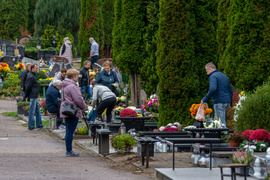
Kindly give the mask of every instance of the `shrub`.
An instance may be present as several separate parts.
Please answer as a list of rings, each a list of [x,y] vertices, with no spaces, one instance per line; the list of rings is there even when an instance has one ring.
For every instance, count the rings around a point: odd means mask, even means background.
[[[251,142],[253,140],[262,141],[269,142],[270,138],[270,133],[266,130],[262,129],[258,129],[254,131],[253,131],[251,135],[250,134],[250,138]]]
[[[269,81],[264,84],[264,85],[257,87],[253,94],[249,94],[245,99],[241,100],[241,105],[239,109],[238,111],[237,109],[237,116],[235,124],[235,130],[238,132],[242,132],[248,129],[250,130],[261,129],[265,129],[269,131],[270,131],[270,111],[269,107],[270,101],[270,86]]]
[[[250,135],[255,131],[253,130],[244,130],[246,131],[242,132],[242,135],[244,135],[245,139],[249,141],[250,139]]]
[[[137,144],[137,143],[136,139],[135,141],[132,135],[127,134],[123,134],[121,135],[114,136],[111,138],[111,142],[113,149],[114,149],[119,152],[122,153],[126,152],[130,152],[133,147]]]
[[[137,114],[134,110],[126,108],[127,109],[122,110],[120,113],[120,117],[137,117]]]
[[[88,134],[88,130],[87,126],[83,126],[85,127],[78,127],[76,134],[81,135],[87,135]]]
[[[225,137],[226,140],[231,141],[238,142],[242,143],[245,139],[244,135],[240,134],[242,133],[233,132],[235,133],[231,133]]]
[[[18,73],[15,72],[11,73],[13,72],[7,74],[9,75],[5,78],[5,80],[1,86],[0,89],[0,94],[4,95],[5,96],[15,97],[18,96],[21,90],[20,87],[20,81],[21,83]]]

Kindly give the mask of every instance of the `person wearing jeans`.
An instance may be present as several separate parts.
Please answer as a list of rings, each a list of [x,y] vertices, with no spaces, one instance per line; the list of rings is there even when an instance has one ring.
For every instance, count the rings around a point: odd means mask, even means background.
[[[215,117],[215,119],[221,119],[222,123],[226,126],[226,112],[229,107],[232,103],[232,88],[228,78],[225,74],[222,73],[217,70],[215,65],[211,62],[207,64],[206,63],[205,69],[209,78],[209,91],[201,101],[201,103],[206,102],[208,102],[211,97],[212,97],[212,101],[214,105]]]
[[[84,64],[84,68],[83,66],[80,70],[78,82],[79,82],[79,86],[82,92],[82,93],[83,98],[86,91],[87,94],[86,101],[88,102],[90,99],[92,95],[91,93],[90,84],[90,80],[89,73],[90,63],[89,61],[85,61]]]
[[[41,115],[41,111],[38,102],[38,86],[36,74],[38,70],[38,63],[37,65],[36,63],[31,65],[31,70],[27,75],[25,85],[25,98],[30,99],[30,105],[28,121],[28,129],[31,130],[38,128],[43,128]],[[34,125],[34,116],[36,116],[36,128]]]
[[[99,46],[94,39],[95,38],[90,37],[89,40],[90,44],[91,42],[91,46],[90,57],[89,58],[91,62],[91,67],[89,68],[93,69],[93,66],[95,62],[96,64],[99,57]]]
[[[62,99],[60,111],[60,116],[61,118],[65,118],[66,128],[65,142],[66,146],[66,156],[68,157],[75,156],[79,156],[79,153],[75,153],[72,148],[73,134],[77,126],[79,117],[80,118],[82,118],[82,110],[86,108],[86,105],[81,94],[80,89],[77,85],[79,73],[76,69],[69,69],[66,74],[67,78],[66,79],[62,81]],[[62,115],[63,107],[65,103],[67,103],[77,107],[78,109],[75,117],[71,117],[63,114]]]
[[[107,123],[111,122],[111,113],[116,103],[116,97],[114,93],[107,87],[102,85],[95,85],[94,89],[93,90],[93,96],[92,105],[94,110],[96,105],[96,104],[99,98],[101,98],[101,101],[98,106],[96,110],[96,112],[97,118],[103,121],[102,114],[107,107],[106,113],[107,119]]]

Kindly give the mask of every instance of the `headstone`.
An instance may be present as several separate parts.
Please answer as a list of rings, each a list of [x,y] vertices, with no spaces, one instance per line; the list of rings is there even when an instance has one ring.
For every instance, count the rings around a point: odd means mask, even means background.
[[[14,53],[14,51],[16,48],[17,47],[13,45],[3,44],[2,43],[2,48],[1,48],[4,53],[4,56],[11,57],[16,57]],[[21,56],[21,58],[23,58],[25,54],[25,47],[23,46],[17,46],[18,50],[19,48],[19,53]]]
[[[34,63],[38,64],[38,68],[40,64],[40,62],[39,61],[25,57],[22,59],[22,63],[26,66],[26,63],[29,63],[34,64]]]
[[[61,71],[62,68],[71,69],[72,67],[73,66],[69,63],[68,59],[58,56],[54,56],[50,57],[52,58],[54,63],[55,63],[52,70],[51,71],[49,75],[49,77],[54,77],[55,73],[56,73],[60,71]]]
[[[41,58],[46,62],[47,62],[48,65],[49,63],[51,55],[52,56],[57,54],[56,50],[38,50],[38,60],[42,59]]]

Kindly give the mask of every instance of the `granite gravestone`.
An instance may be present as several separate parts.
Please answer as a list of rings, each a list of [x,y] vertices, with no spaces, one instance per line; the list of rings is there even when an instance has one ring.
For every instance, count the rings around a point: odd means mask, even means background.
[[[58,72],[62,70],[62,68],[71,69],[72,67],[72,66],[66,58],[58,56],[53,56],[51,57],[53,62],[55,63],[52,70],[51,71],[49,75],[49,77],[54,77],[54,75]]]
[[[57,54],[56,50],[38,50],[38,60],[39,60],[42,58],[48,65],[51,57],[52,56]]]
[[[14,51],[16,48],[16,46],[14,45],[2,44],[2,48],[1,48],[4,53],[4,56],[11,57],[16,57]],[[19,53],[21,56],[22,59],[25,55],[25,47],[21,46],[17,46],[17,49],[19,49]]]
[[[24,57],[22,60],[22,63],[26,66],[27,63],[35,64],[34,63],[38,64],[38,68],[40,64],[40,62],[39,61],[32,59]]]

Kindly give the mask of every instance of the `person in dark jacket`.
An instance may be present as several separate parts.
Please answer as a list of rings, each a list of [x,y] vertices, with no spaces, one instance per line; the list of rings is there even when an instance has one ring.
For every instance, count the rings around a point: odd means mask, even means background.
[[[83,97],[78,86],[77,85],[79,72],[77,70],[73,69],[69,69],[66,74],[67,78],[66,79],[62,81],[62,99],[60,111],[60,117],[65,118],[66,128],[65,142],[66,146],[66,156],[70,157],[71,156],[79,156],[79,153],[72,152],[72,148],[73,134],[75,130],[78,123],[79,118],[82,118],[82,110],[86,108],[86,105],[83,99]],[[75,117],[70,117],[63,114],[62,113],[64,103],[68,103],[78,107],[78,109]]]
[[[59,90],[61,87],[62,81],[60,80],[54,80],[52,85],[50,86],[49,87],[46,92],[46,107],[48,112],[51,119],[57,117],[57,124],[56,126],[58,130],[59,128],[59,127],[61,124],[59,110],[60,112],[60,107],[58,107],[58,101],[61,100],[61,95],[59,91]],[[55,127],[55,125],[52,126]]]
[[[223,124],[226,126],[226,112],[227,110],[230,106],[232,102],[232,88],[228,78],[225,74],[222,73],[217,70],[215,65],[211,62],[207,64],[206,64],[205,68],[208,76],[209,76],[209,90],[205,97],[201,100],[201,103],[206,102],[208,102],[211,97],[212,97],[212,101],[214,106],[215,116],[215,118],[219,119],[220,118]]]
[[[26,66],[26,70],[23,71],[21,77],[21,84],[20,87],[21,85],[21,90],[25,91],[25,84],[27,75],[31,69],[31,63],[27,63]]]
[[[90,84],[90,80],[89,73],[90,63],[89,61],[85,61],[84,64],[84,68],[83,66],[80,70],[79,79],[79,86],[82,92],[82,96],[84,97],[84,93],[86,92],[87,94],[86,101],[88,102],[90,99],[92,94],[91,93]]]
[[[104,86],[107,86],[111,91],[112,89],[112,85],[115,85],[113,86],[118,87],[118,84],[119,82],[116,74],[114,70],[113,72],[111,69],[112,67],[112,63],[109,61],[107,61],[103,63],[103,66],[105,68],[101,71],[100,72],[97,76],[95,82],[95,84],[100,84]]]
[[[36,73],[38,70],[38,63],[37,65],[36,63],[31,65],[31,70],[27,75],[25,87],[25,98],[29,98],[30,100],[30,105],[28,121],[28,129],[31,130],[38,128],[43,128],[42,122],[41,113],[40,107],[38,101],[38,84],[37,80]],[[34,116],[36,116],[36,128],[34,125]]]

